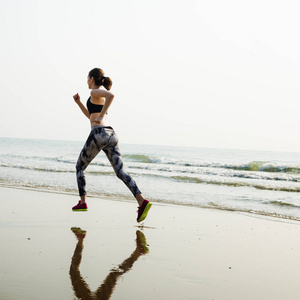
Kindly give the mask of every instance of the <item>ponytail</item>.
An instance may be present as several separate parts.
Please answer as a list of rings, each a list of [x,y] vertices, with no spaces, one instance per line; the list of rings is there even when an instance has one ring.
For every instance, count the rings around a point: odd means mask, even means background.
[[[102,79],[103,77],[102,82],[103,82],[102,85],[108,90],[110,90],[112,85],[112,80],[108,77],[104,77],[103,75]]]

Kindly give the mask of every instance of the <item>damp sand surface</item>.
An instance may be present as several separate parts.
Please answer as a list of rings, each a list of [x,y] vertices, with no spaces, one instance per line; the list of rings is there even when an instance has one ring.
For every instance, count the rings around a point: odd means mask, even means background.
[[[136,222],[136,202],[109,198],[88,198],[89,212],[72,212],[71,208],[79,199],[73,195],[13,188],[0,187],[0,230],[1,238],[0,299],[139,299],[142,294],[143,299],[218,299],[222,300],[299,299],[300,257],[300,227],[298,222],[234,212],[154,203],[146,220],[140,226]]]

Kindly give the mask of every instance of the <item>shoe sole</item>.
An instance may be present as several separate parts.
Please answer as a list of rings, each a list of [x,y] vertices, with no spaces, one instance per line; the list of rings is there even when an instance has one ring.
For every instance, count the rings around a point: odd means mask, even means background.
[[[74,211],[88,211],[88,209],[71,209]]]
[[[139,241],[142,248],[143,248],[144,254],[149,253],[149,248],[147,246],[146,238],[144,234],[140,231],[139,230],[135,233],[137,234],[137,238]]]
[[[146,206],[141,216],[137,221],[137,222],[141,222],[142,221],[146,218],[149,211],[152,205],[152,204],[150,201]]]
[[[71,229],[73,233],[77,234],[86,235],[87,231],[80,229],[82,228],[72,227]]]

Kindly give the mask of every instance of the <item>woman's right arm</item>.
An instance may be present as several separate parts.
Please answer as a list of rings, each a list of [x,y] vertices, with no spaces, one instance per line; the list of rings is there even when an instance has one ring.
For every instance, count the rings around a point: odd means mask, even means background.
[[[83,113],[88,119],[90,119],[90,115],[86,107],[81,103],[79,94],[77,92],[77,94],[73,96],[73,98]]]

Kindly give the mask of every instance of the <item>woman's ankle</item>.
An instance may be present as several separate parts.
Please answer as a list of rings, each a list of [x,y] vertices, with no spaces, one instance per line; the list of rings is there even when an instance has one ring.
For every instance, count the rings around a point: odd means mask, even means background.
[[[141,206],[144,200],[145,200],[143,196],[141,195],[143,194],[137,194],[139,195],[135,195],[137,196],[135,197],[139,205],[140,206]]]

